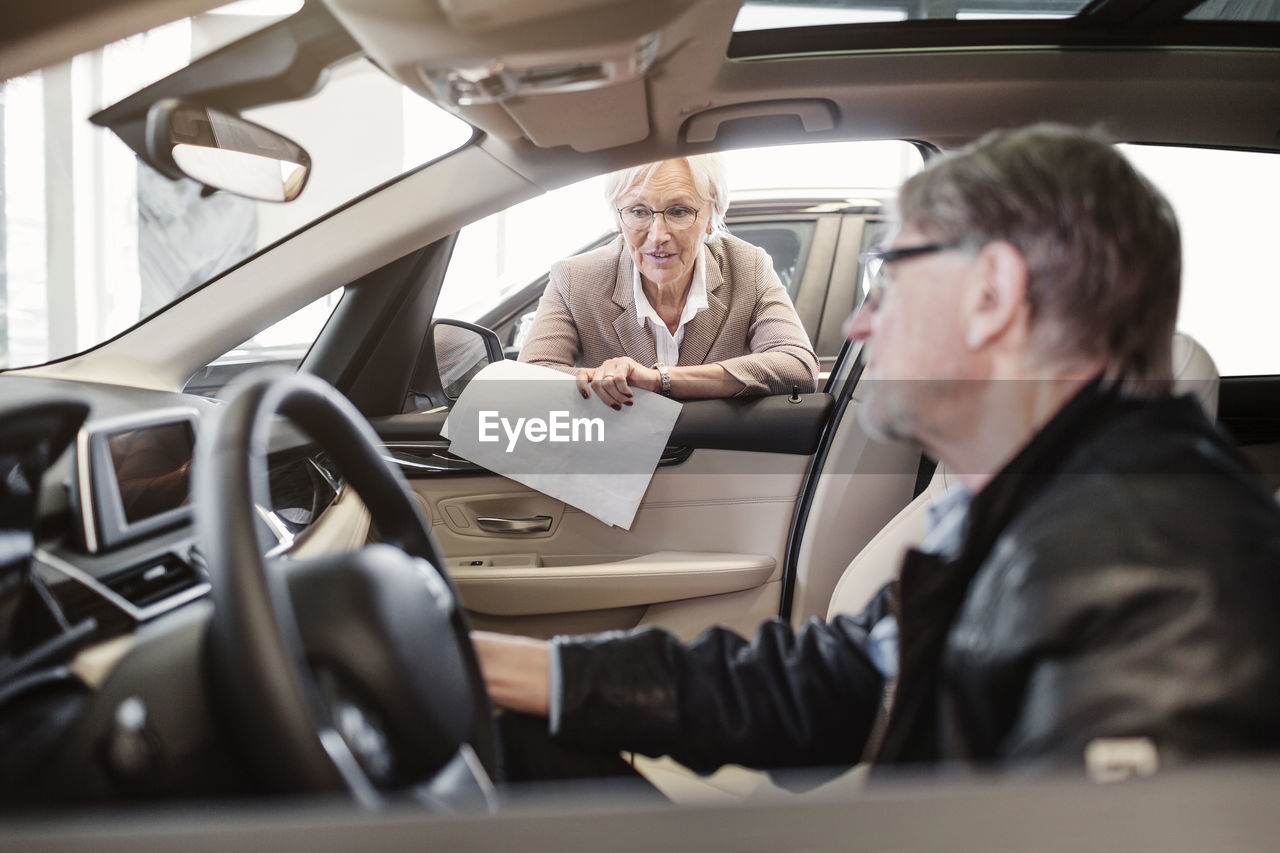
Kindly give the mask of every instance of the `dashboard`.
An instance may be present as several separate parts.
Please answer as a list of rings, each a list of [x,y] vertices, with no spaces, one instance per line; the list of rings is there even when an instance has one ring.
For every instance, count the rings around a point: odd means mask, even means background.
[[[137,756],[160,750],[209,757],[218,738],[198,666],[210,586],[194,525],[189,473],[202,430],[221,403],[205,397],[34,377],[0,376],[0,749],[12,759],[0,772],[0,794],[42,797],[52,788],[78,788],[88,799],[158,785],[184,790],[234,776],[222,760],[177,770],[183,778],[160,778]],[[314,522],[342,493],[343,483],[326,458],[283,421],[270,438],[266,492],[255,500],[260,542],[268,554],[281,555],[304,541]],[[156,648],[181,649],[173,634],[188,636],[187,652],[165,666],[148,665],[132,680],[119,664],[159,632],[167,636]],[[62,774],[51,744],[61,740],[66,767],[80,779]],[[142,707],[145,723],[131,726],[125,709]],[[118,684],[110,690],[99,690],[108,673]],[[42,722],[30,730],[21,723],[27,716]],[[86,752],[96,772],[84,774]],[[98,655],[97,672],[83,661]],[[102,649],[115,649],[103,663]]]

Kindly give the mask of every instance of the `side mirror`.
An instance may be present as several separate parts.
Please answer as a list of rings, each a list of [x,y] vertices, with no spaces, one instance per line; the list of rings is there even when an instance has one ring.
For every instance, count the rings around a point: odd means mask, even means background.
[[[295,200],[305,186],[310,170],[310,157],[303,148],[284,136],[232,114],[175,99],[166,99],[153,104],[147,114],[146,139],[151,162],[170,178],[189,177],[208,187],[261,201],[284,202]]]
[[[475,374],[487,365],[504,359],[503,349],[497,334],[484,327],[454,319],[440,319],[432,323],[424,339],[405,406],[406,412],[452,405]]]

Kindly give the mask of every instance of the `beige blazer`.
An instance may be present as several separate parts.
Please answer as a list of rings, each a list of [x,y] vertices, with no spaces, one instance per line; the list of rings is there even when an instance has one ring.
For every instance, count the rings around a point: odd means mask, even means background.
[[[795,385],[802,393],[815,390],[819,363],[807,335],[764,249],[725,234],[703,245],[708,307],[686,324],[678,366],[717,363],[745,386],[742,394],[788,394]],[[628,356],[646,366],[656,363],[656,352],[651,331],[640,324],[634,301],[633,262],[620,236],[607,245],[554,264],[520,361],[571,371],[577,367],[596,367],[611,357]]]

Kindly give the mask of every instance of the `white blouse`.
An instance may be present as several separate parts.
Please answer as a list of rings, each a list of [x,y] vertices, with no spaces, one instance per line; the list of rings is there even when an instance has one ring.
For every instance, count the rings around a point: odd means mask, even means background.
[[[634,299],[639,323],[642,327],[647,324],[653,336],[658,362],[672,366],[678,364],[680,347],[684,336],[685,326],[701,311],[708,307],[705,268],[703,258],[704,252],[700,245],[693,267],[692,281],[675,334],[672,334],[644,293],[639,270],[633,266]]]

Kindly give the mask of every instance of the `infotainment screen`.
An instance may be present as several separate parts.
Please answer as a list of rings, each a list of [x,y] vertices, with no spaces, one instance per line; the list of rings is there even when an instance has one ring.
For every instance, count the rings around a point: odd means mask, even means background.
[[[183,421],[134,429],[108,435],[107,441],[126,521],[129,525],[190,503],[189,476],[194,444],[194,435],[190,423]]]
[[[83,430],[77,442],[79,499],[87,549],[93,553],[165,528],[190,522],[190,472],[196,437],[197,414],[192,410],[171,410],[95,424]]]

